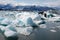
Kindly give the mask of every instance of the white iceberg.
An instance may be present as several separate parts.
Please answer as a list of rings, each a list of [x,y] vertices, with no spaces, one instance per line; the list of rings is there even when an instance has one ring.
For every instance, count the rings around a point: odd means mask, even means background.
[[[58,32],[55,30],[49,30],[52,32]]]
[[[26,27],[24,28],[20,27],[16,27],[17,33],[20,34],[26,35],[30,35],[30,34],[33,30],[33,28],[31,27]]]
[[[11,20],[10,20],[6,18],[0,23],[2,24],[6,24],[7,25],[11,23],[13,21]]]
[[[9,37],[17,35],[17,33],[13,31],[9,30],[8,30],[4,32],[4,35],[7,37]]]

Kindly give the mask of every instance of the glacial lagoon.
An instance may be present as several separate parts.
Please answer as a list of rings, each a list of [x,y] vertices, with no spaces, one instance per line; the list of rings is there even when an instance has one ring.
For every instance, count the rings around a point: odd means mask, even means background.
[[[25,12],[25,11],[0,11],[0,30],[1,32],[0,33],[1,33],[0,39],[1,38],[1,40],[5,40],[5,37],[14,36],[17,35],[18,36],[18,40],[60,40],[60,22],[59,21],[60,21],[60,19],[59,19],[60,16],[58,14],[52,14],[56,16],[56,18],[54,18],[55,20],[54,21],[52,17],[46,18],[46,17],[43,17],[44,15],[40,15],[40,14],[38,14],[38,12]],[[32,23],[34,25],[36,24],[38,27],[35,28],[35,29],[33,29],[34,27],[32,27]],[[41,25],[38,25],[38,23],[45,21],[44,25],[43,23]],[[46,20],[41,20],[41,17],[45,18]],[[7,31],[8,34],[6,34],[6,30],[9,30],[9,31]],[[8,32],[10,31],[11,33],[9,34]],[[29,17],[30,19],[28,20]],[[21,21],[19,21],[21,19]],[[18,19],[16,20],[16,19]],[[30,22],[29,21],[30,20]],[[19,29],[19,28],[21,28]],[[11,30],[13,30],[11,31]],[[26,30],[24,31],[24,30]],[[49,13],[48,13],[49,14]],[[22,15],[22,16],[21,15]],[[37,18],[36,17],[37,17]],[[58,19],[58,20],[57,19]],[[5,33],[4,32],[5,32]],[[11,34],[11,35],[10,35]]]

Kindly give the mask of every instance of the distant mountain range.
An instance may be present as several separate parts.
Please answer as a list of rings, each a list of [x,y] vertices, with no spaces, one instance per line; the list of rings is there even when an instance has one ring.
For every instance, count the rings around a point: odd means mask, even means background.
[[[50,10],[50,9],[54,10],[55,9],[51,7],[47,7],[43,6],[45,7],[41,6],[34,6],[36,5],[30,6],[14,6],[9,4],[5,5],[0,4],[0,10],[18,10],[29,11],[43,11]]]

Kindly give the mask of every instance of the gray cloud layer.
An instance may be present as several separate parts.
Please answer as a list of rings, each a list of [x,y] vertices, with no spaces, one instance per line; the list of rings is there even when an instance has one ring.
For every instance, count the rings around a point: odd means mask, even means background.
[[[14,0],[0,0],[0,4],[9,4],[20,5],[36,5],[47,6],[51,7],[52,5],[52,7],[56,6],[60,6],[60,0],[47,2],[46,1],[44,2],[45,1],[41,2],[37,1],[39,2],[33,2],[32,4],[30,3],[18,2]]]

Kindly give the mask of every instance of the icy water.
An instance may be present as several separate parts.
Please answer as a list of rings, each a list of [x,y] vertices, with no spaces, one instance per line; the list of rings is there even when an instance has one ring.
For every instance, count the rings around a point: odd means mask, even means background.
[[[50,21],[46,22],[45,24],[42,25],[45,25],[39,28],[36,28],[31,35],[26,36],[21,34],[18,34],[19,38],[18,40],[60,40],[60,22],[48,22]],[[19,12],[13,11],[0,11],[0,15],[2,18],[4,14],[7,13],[11,13],[15,15],[18,13],[21,13],[18,11]],[[5,40],[3,35],[1,33],[0,38],[0,40]],[[15,19],[13,15],[12,17]],[[46,26],[46,27],[45,28],[45,26]]]

